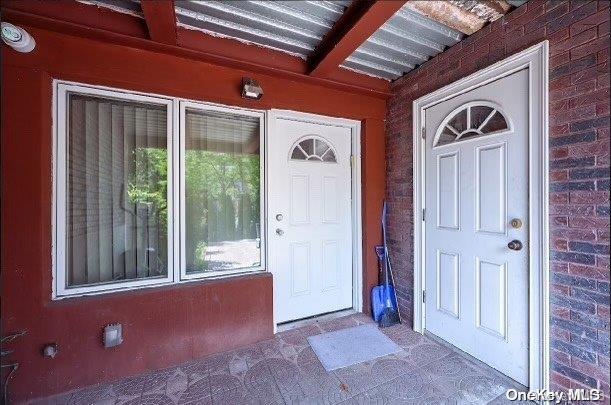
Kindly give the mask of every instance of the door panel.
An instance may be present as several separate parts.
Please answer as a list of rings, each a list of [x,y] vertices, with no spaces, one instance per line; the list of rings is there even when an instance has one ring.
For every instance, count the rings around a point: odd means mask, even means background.
[[[351,152],[351,128],[279,118],[272,123],[268,139],[268,204],[270,270],[274,276],[274,282],[276,322],[280,323],[352,307],[352,237],[351,180],[350,158]]]
[[[437,260],[437,295],[438,299],[437,308],[444,311],[453,316],[458,317],[459,313],[458,309],[459,303],[459,264],[458,255],[454,253],[449,253],[438,251]]]
[[[425,206],[434,216],[425,216],[426,329],[523,384],[528,383],[528,192],[528,70],[523,70],[425,109]],[[510,250],[507,245],[514,238],[524,243],[522,250]],[[509,224],[513,218],[521,219],[524,225],[516,230]]]
[[[310,200],[310,188],[309,175],[292,175],[291,180],[290,193],[291,197],[290,214],[289,216],[291,225],[302,225],[309,224],[310,210],[309,204]]]
[[[437,213],[438,223],[438,227],[455,229],[459,228],[459,153],[452,153],[438,156],[438,174],[437,178],[438,192]]]
[[[301,295],[306,294],[310,292],[310,258],[311,254],[310,243],[306,242],[298,243],[295,242],[290,244],[290,257],[291,281],[291,296],[295,297]]]
[[[477,206],[476,228],[478,231],[505,234],[506,204],[506,199],[505,194],[506,188],[506,172],[505,143],[477,148],[476,151],[476,158],[477,176],[476,180]]]
[[[476,283],[477,291],[477,326],[498,336],[501,338],[505,337],[506,316],[507,312],[506,301],[507,290],[506,267],[505,263],[500,264],[483,261],[477,258],[477,279]]]

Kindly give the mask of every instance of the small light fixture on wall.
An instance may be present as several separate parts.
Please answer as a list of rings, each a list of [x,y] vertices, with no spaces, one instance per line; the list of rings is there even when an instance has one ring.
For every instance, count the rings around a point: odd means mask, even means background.
[[[242,78],[242,98],[248,99],[257,100],[261,99],[263,95],[263,90],[261,86],[260,86],[258,82],[251,78]]]
[[[1,35],[3,42],[10,46],[18,52],[25,53],[31,52],[35,47],[36,43],[34,39],[28,32],[21,28],[6,22],[1,22]]]

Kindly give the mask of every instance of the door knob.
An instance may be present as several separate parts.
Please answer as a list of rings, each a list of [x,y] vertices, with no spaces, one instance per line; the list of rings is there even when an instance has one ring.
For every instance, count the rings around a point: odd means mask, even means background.
[[[517,251],[521,250],[523,247],[523,245],[521,241],[517,240],[512,240],[512,241],[507,244],[509,245],[507,245],[509,249]]]
[[[276,233],[278,236],[282,236],[284,233],[284,231],[282,229],[278,228],[277,230],[276,228]]]

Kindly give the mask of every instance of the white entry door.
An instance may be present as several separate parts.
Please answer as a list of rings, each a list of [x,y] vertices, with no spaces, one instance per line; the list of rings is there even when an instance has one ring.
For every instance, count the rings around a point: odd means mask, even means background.
[[[280,323],[352,307],[352,232],[351,209],[351,129],[347,127],[327,125],[323,123],[301,121],[278,117],[271,124],[268,140],[268,207],[269,265],[274,277],[276,322]]]
[[[426,329],[524,385],[528,385],[528,296],[529,258],[528,223],[528,127],[528,70],[522,70],[426,109],[425,114],[426,131],[425,186]]]

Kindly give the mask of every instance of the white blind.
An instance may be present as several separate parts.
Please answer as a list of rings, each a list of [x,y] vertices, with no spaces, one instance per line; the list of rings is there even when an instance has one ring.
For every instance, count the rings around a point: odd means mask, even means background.
[[[163,275],[167,273],[167,115],[165,107],[71,94],[69,104],[69,138],[67,144],[68,167],[67,224],[67,287]]]

